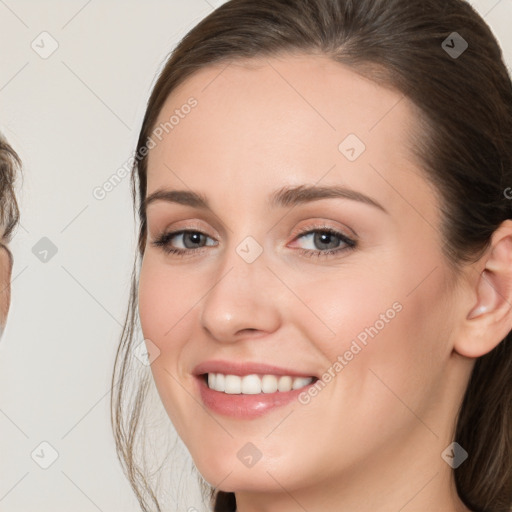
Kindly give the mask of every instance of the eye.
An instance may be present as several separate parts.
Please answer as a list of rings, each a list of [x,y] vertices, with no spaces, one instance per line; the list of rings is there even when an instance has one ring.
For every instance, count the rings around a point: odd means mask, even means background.
[[[333,255],[348,250],[355,248],[357,244],[356,241],[337,231],[329,227],[324,226],[322,227],[316,227],[300,234],[296,239],[307,239],[310,245],[319,247],[319,249],[299,249],[300,253],[307,257],[313,257],[311,256],[321,257]]]
[[[183,230],[179,231],[164,233],[157,238],[152,244],[157,247],[161,247],[164,252],[168,254],[172,254],[183,255],[188,252],[193,252],[199,250],[198,244],[201,244],[208,236],[199,231],[193,230]],[[171,241],[175,238],[179,240],[181,239],[181,243],[182,247],[175,247],[171,246]]]
[[[297,249],[301,254],[307,257],[316,256],[328,256],[355,248],[357,244],[354,240],[339,232],[329,227],[322,226],[300,232],[294,240],[305,239],[311,244],[316,245],[320,249]],[[201,251],[206,246],[212,246],[217,245],[214,243],[204,244],[208,239],[213,240],[205,234],[196,230],[181,230],[177,231],[164,233],[151,243],[154,246],[159,247],[167,254],[171,254],[182,257],[192,255]],[[181,247],[175,246],[176,242],[172,243],[176,239]]]

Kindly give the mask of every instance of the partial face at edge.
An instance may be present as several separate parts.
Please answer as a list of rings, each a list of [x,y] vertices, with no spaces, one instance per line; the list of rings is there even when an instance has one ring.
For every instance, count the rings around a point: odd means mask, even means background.
[[[160,396],[176,429],[206,480],[226,490],[278,488],[276,480],[290,491],[327,478],[361,474],[365,467],[382,468],[384,455],[409,443],[432,441],[431,433],[404,404],[442,434],[453,419],[446,415],[461,389],[446,387],[446,372],[451,356],[451,318],[455,307],[450,272],[441,250],[439,210],[431,188],[412,159],[408,144],[416,113],[410,102],[399,94],[383,88],[325,57],[299,56],[211,67],[196,73],[168,98],[156,127],[175,117],[171,127],[149,152],[147,196],[161,189],[193,191],[206,196],[210,210],[161,200],[152,202],[147,209],[148,233],[139,286],[139,313],[144,336],[160,351],[151,367]],[[329,370],[336,375],[306,403],[297,400],[252,419],[230,417],[204,408],[193,368],[211,359],[266,363],[320,376]],[[338,197],[276,207],[267,202],[275,190],[301,185],[329,187],[340,186],[367,196],[383,208],[358,200]],[[167,247],[190,251],[181,258],[152,243],[163,234],[188,229],[204,235],[175,235]],[[250,441],[262,455],[255,467],[244,467],[237,454]],[[262,251],[254,261],[248,263],[239,251],[250,236],[252,251]],[[321,236],[326,227],[342,236]],[[192,96],[198,103],[192,108],[183,108]],[[434,455],[416,452],[419,462]],[[335,364],[341,356],[346,363],[341,371]],[[440,435],[439,454],[445,446]]]
[[[5,329],[10,306],[11,294],[11,287],[10,283],[12,274],[13,260],[12,254],[7,245],[5,240],[0,242],[0,340]]]

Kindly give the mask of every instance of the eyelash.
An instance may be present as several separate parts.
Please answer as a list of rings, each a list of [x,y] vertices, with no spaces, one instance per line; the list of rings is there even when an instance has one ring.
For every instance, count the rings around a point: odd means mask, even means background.
[[[357,242],[341,233],[329,227],[323,226],[318,226],[299,233],[298,233],[295,239],[301,238],[307,235],[314,233],[330,234],[340,239],[347,246],[335,249],[323,250],[297,249],[302,256],[309,257],[327,257],[336,255],[345,251],[352,250],[357,247]],[[203,235],[209,238],[206,234],[198,230],[187,229],[172,232],[162,233],[156,240],[152,242],[153,246],[159,247],[167,254],[171,254],[177,257],[182,257],[189,256],[203,252],[204,247],[192,249],[186,249],[174,248],[169,246],[170,241],[175,237],[182,234],[191,233]]]

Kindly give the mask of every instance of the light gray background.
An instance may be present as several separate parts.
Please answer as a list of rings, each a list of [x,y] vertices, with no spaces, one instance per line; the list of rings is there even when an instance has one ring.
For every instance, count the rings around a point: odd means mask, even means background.
[[[101,201],[92,197],[94,188],[103,184],[132,155],[150,89],[165,58],[185,33],[224,0],[115,1],[85,0],[38,1],[0,0],[0,127],[24,161],[24,181],[20,197],[21,223],[11,247],[15,255],[10,316],[0,347],[0,512],[54,512],[135,511],[139,509],[116,459],[109,417],[110,381],[114,355],[125,315],[136,239],[128,177]],[[512,61],[512,33],[506,33],[512,22],[512,0],[476,0],[472,2],[498,36],[510,68]],[[48,469],[41,469],[30,456],[43,440],[51,444],[60,455]],[[40,261],[31,250],[44,237],[49,238],[59,251],[47,262]],[[186,511],[191,505],[200,509],[200,498],[193,484],[187,499],[181,499],[176,509]],[[47,31],[59,46],[46,60],[33,50],[32,43],[47,51],[53,42],[43,32]]]

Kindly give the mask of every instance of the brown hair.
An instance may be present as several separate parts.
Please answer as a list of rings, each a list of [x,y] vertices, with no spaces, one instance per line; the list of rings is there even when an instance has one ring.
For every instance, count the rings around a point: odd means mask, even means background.
[[[14,188],[17,177],[21,169],[21,162],[19,157],[4,137],[0,133],[0,227],[3,228],[3,239],[8,242],[11,239],[13,232],[19,221],[19,210]]]
[[[171,54],[152,91],[137,146],[138,157],[133,169],[132,190],[134,205],[146,196],[147,159],[144,150],[163,104],[172,91],[196,71],[209,65],[254,57],[280,56],[296,53],[327,56],[364,76],[405,95],[419,108],[418,131],[414,149],[428,179],[435,185],[441,199],[443,250],[449,263],[456,272],[467,262],[476,261],[488,246],[493,233],[503,220],[512,218],[511,201],[504,197],[504,190],[512,184],[512,86],[499,45],[486,23],[465,0],[230,0],[204,19],[187,34]],[[512,342],[510,333],[496,348],[476,361],[454,428],[454,438],[470,455],[454,472],[458,495],[474,511],[510,512],[512,508]],[[137,273],[135,262],[128,314],[118,350],[113,380],[112,416],[118,453],[143,510],[162,510],[134,450],[150,376],[146,375],[137,385],[130,401],[126,388],[130,354],[137,319],[136,308]],[[216,512],[236,510],[235,495],[210,488],[210,498]],[[443,41],[448,40],[453,48],[453,32],[458,32],[469,46],[461,55],[449,54]],[[139,258],[143,257],[146,240],[146,218],[144,209],[139,205]]]

